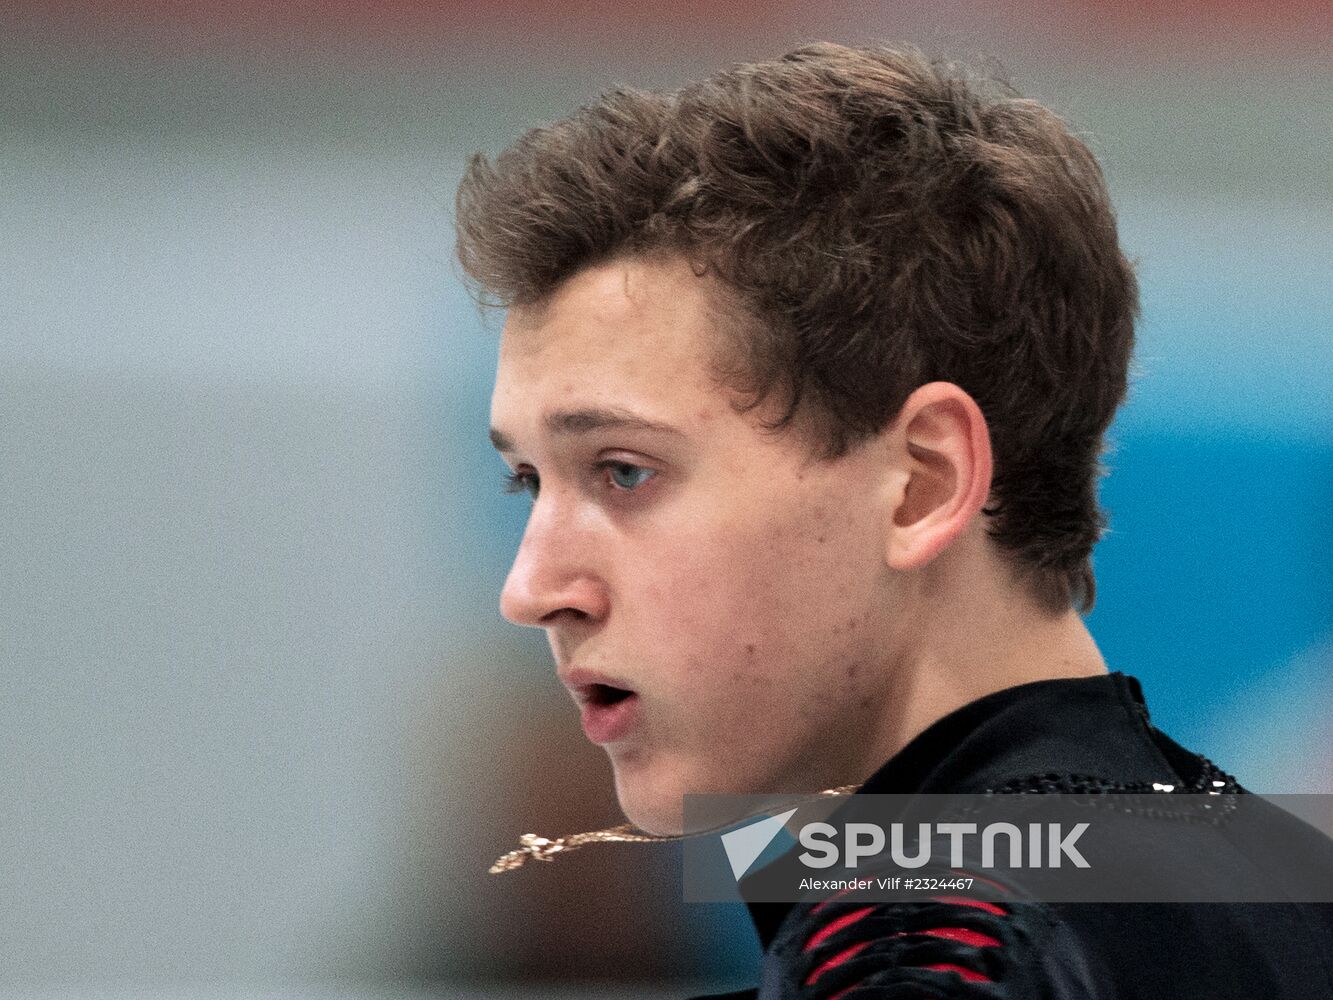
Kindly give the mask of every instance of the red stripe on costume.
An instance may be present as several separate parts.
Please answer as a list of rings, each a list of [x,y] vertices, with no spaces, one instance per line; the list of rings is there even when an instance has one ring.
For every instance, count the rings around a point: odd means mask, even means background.
[[[970,969],[958,965],[945,963],[937,963],[920,967],[928,970],[937,971],[948,971],[958,973],[964,981],[975,982],[991,982],[990,977]]]
[[[912,932],[951,940],[975,947],[990,947],[999,946],[1001,942],[992,936],[968,928],[956,927],[938,927]]]
[[[832,935],[861,919],[874,910],[874,906],[869,906],[850,912],[832,921],[810,937],[803,948],[804,953],[812,950]]]
[[[870,944],[872,942],[866,941],[857,943],[834,956],[823,963],[810,973],[803,985],[810,986],[820,978],[824,973],[849,960]]]

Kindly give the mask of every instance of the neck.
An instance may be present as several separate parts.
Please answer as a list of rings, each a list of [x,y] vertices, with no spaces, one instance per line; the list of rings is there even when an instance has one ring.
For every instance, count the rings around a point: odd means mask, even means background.
[[[987,694],[1032,681],[1104,675],[1108,668],[1081,616],[1072,609],[1056,615],[1042,610],[1001,571],[983,576],[969,574],[967,585],[945,589],[933,585],[920,588],[922,599],[911,601],[911,619],[920,626],[912,643],[900,650],[886,670],[886,684],[878,730],[866,743],[867,754],[853,766],[855,780],[864,780],[912,739],[942,717]],[[951,588],[953,599],[940,600]]]

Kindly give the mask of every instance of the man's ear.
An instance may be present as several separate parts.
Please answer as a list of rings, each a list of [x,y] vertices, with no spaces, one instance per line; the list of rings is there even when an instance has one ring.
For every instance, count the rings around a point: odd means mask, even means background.
[[[901,488],[895,495],[891,526],[886,539],[888,564],[896,570],[914,570],[925,566],[960,535],[985,504],[990,491],[993,470],[989,431],[979,405],[958,385],[934,381],[917,389],[908,397],[894,423]]]

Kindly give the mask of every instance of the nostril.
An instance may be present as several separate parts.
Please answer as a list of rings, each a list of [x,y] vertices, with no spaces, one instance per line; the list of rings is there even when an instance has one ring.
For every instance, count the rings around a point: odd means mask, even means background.
[[[590,617],[587,612],[581,609],[572,607],[562,607],[542,615],[539,625],[545,628],[553,627],[561,622],[566,616],[576,622],[585,620]]]

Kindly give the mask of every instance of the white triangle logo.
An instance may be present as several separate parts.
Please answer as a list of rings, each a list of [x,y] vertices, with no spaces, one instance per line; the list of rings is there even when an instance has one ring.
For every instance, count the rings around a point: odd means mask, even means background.
[[[786,822],[798,809],[794,808],[784,813],[759,821],[737,830],[721,835],[721,839],[737,882],[781,830]]]

